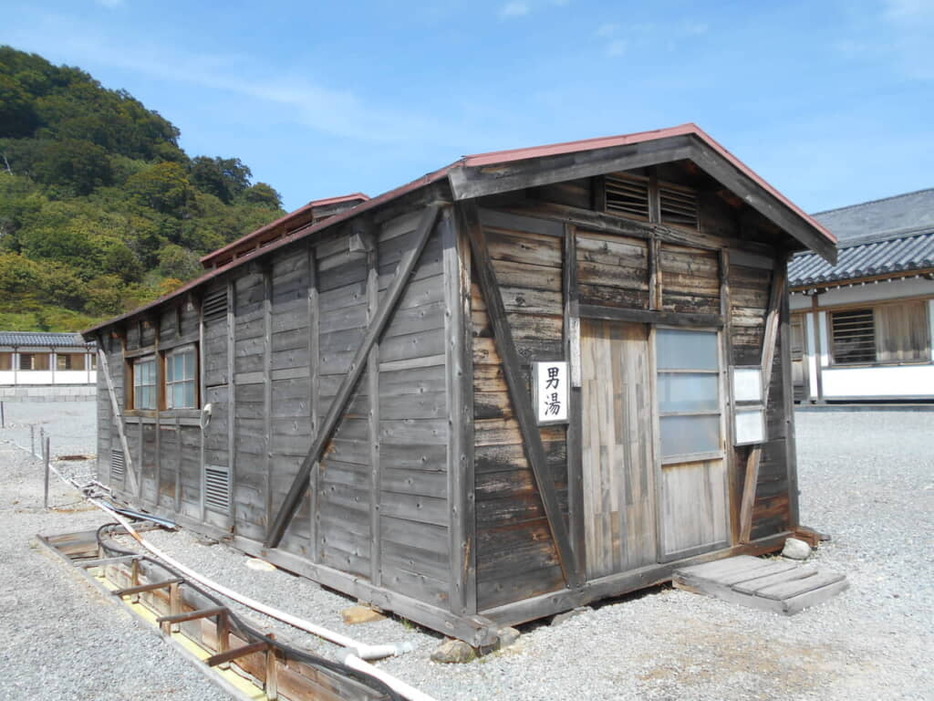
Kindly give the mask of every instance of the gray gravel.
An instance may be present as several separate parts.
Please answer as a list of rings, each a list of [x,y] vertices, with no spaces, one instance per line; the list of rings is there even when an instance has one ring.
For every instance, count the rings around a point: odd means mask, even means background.
[[[934,412],[799,412],[797,419],[802,522],[833,536],[813,557],[822,568],[847,574],[852,587],[833,600],[789,618],[664,588],[589,609],[557,626],[529,625],[515,646],[467,665],[439,665],[428,660],[441,638],[397,619],[345,627],[339,611],[355,602],[284,571],[258,571],[246,566],[249,559],[224,545],[209,543],[189,533],[152,532],[147,538],[189,566],[241,592],[368,643],[412,641],[416,652],[377,663],[380,667],[439,699],[843,699],[934,699],[930,671],[934,666],[934,581],[930,559],[934,490]],[[9,441],[28,446],[30,421],[43,420],[53,439],[53,456],[94,452],[93,404],[6,405],[7,428],[0,431],[0,498],[0,516],[6,536],[0,543],[0,660],[12,698],[208,699],[225,697],[159,639],[34,543],[34,534],[85,530],[107,519],[77,504],[74,493],[59,485],[53,491],[54,512],[43,511],[40,466]],[[320,654],[335,654],[335,647],[253,615],[258,624]],[[58,463],[75,474],[86,474],[90,464]]]

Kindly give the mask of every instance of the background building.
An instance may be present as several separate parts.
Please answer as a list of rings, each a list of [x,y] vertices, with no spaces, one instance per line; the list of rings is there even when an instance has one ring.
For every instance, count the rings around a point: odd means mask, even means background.
[[[824,212],[813,216],[839,238],[839,261],[833,265],[811,251],[796,255],[789,267],[791,301],[795,400],[808,402],[886,400],[934,400],[934,357],[932,353],[931,330],[934,325],[934,188]]]

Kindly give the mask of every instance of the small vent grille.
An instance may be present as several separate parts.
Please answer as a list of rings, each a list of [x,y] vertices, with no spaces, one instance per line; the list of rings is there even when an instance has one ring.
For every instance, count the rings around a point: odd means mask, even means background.
[[[607,211],[645,220],[649,219],[650,212],[649,201],[649,181],[630,177],[612,176],[608,175],[605,179],[605,207]]]
[[[689,227],[694,229],[698,228],[697,198],[694,192],[661,186],[659,188],[660,222],[667,224],[671,224]]]
[[[202,315],[205,322],[220,320],[226,318],[228,304],[226,287],[207,294],[202,305]]]
[[[111,453],[110,475],[113,482],[119,481],[123,481],[125,474],[125,457],[122,451],[113,450]]]
[[[230,487],[230,469],[227,467],[204,465],[204,488],[205,506],[210,509],[224,513],[228,513],[230,509],[231,498]]]

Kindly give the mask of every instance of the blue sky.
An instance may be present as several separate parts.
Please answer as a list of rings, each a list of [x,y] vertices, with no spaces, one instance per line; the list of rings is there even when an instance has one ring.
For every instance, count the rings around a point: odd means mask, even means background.
[[[88,71],[108,88],[123,88],[177,125],[188,154],[241,158],[255,176],[279,189],[288,210],[312,200],[360,191],[374,196],[471,153],[642,131],[694,121],[802,208],[814,212],[934,186],[934,65],[929,44],[934,33],[934,0],[655,0],[651,2],[579,0],[301,1],[286,0],[207,2],[167,0],[0,0],[0,42]]]

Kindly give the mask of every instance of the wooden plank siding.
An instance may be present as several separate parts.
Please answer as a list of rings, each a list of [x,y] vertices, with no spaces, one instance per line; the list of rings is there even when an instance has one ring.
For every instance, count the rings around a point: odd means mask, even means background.
[[[530,592],[544,593],[564,586],[564,579],[539,492],[524,450],[523,440],[508,391],[501,358],[495,346],[484,300],[476,283],[472,290],[472,322],[474,330],[474,365],[475,499],[477,538],[477,606],[481,611],[528,597]],[[564,360],[563,227],[560,223],[481,210],[479,216],[515,346],[528,382],[529,360]],[[565,426],[540,428],[549,477],[565,526],[568,514],[566,432]]]
[[[792,371],[784,366],[781,353],[774,352],[766,412],[766,441],[761,447],[752,516],[751,539],[756,540],[787,531],[792,527],[787,464],[788,458],[784,373]],[[762,358],[769,299],[774,276],[771,270],[735,264],[729,268],[729,283],[731,295],[730,323],[733,331],[731,339],[732,361],[735,365],[758,365]],[[742,468],[746,466],[754,446],[733,448],[733,461]],[[742,498],[744,469],[737,469],[731,484],[734,498]],[[782,332],[788,326],[780,326],[776,345],[782,344]]]

